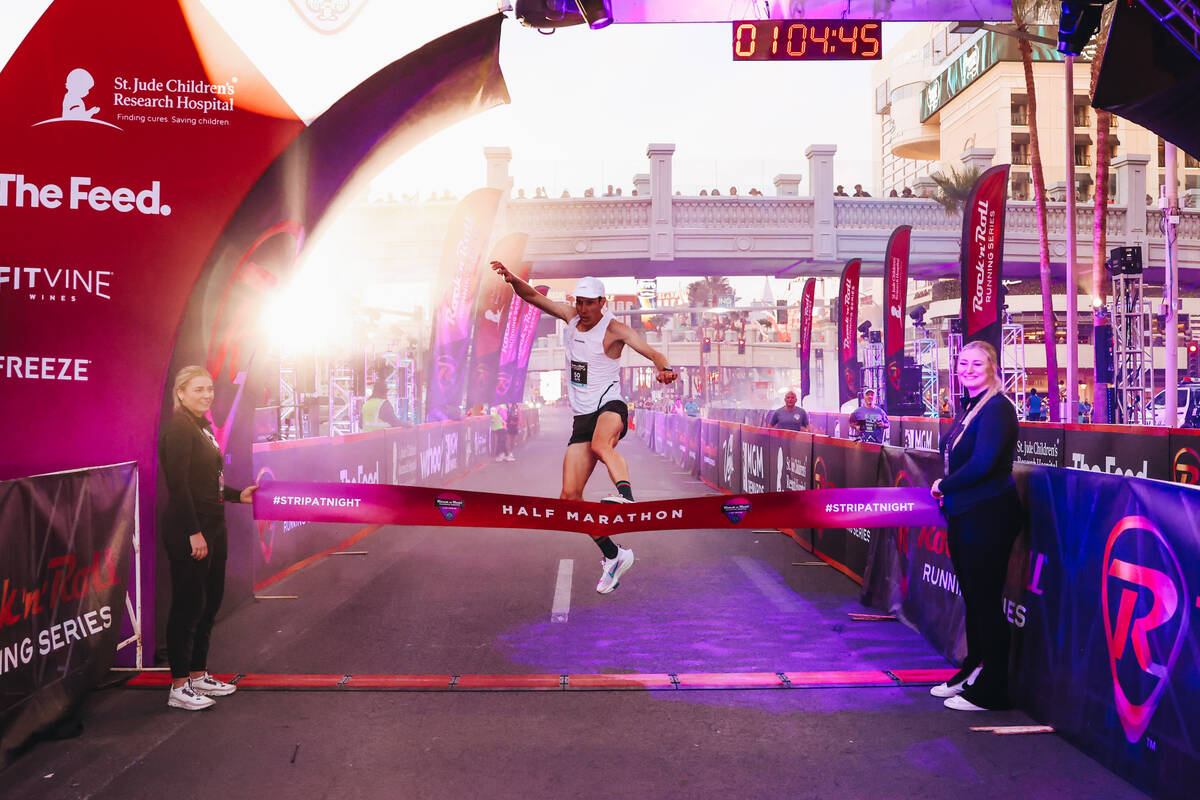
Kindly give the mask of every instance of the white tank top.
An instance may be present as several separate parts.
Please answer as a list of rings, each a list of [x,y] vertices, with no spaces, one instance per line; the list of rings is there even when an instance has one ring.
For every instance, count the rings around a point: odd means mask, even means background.
[[[578,331],[579,317],[573,318],[564,330],[564,344],[568,374],[568,397],[575,415],[592,413],[611,400],[621,400],[619,377],[620,360],[608,357],[604,349],[604,336],[614,316],[605,309],[599,322],[588,331]]]

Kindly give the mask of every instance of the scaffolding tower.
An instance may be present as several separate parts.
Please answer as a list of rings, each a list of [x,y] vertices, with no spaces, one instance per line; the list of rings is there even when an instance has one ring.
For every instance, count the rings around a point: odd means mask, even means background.
[[[1015,407],[1019,419],[1024,419],[1025,412],[1026,384],[1027,378],[1024,343],[1024,325],[1011,323],[1009,314],[1005,310],[1005,323],[1002,327],[1002,351],[1000,355],[1003,386],[1003,390]]]
[[[956,331],[952,326],[947,334],[948,361],[947,376],[947,385],[950,405],[953,411],[957,413],[958,404],[962,391],[962,387],[957,375],[956,365],[963,346],[963,335],[960,330]]]
[[[923,416],[936,417],[940,415],[939,403],[940,385],[938,362],[938,347],[936,339],[930,338],[922,325],[917,332],[922,337],[913,341],[913,355],[914,363],[921,371],[921,397],[924,409]]]
[[[301,395],[296,390],[296,371],[294,361],[281,361],[279,372],[279,429],[279,439],[286,440],[300,438],[301,434]]]
[[[1153,425],[1154,421],[1146,403],[1154,393],[1154,380],[1151,335],[1151,302],[1145,298],[1143,277],[1140,270],[1136,273],[1116,273],[1112,275],[1111,313],[1113,334],[1114,398],[1112,413],[1113,421],[1119,424]]]
[[[882,342],[868,342],[860,347],[861,362],[860,397],[868,390],[874,390],[878,403],[882,400],[884,389],[884,356]]]
[[[329,436],[353,434],[361,430],[361,415],[356,413],[357,394],[355,390],[355,368],[350,361],[329,365],[329,390],[328,394],[329,410]]]

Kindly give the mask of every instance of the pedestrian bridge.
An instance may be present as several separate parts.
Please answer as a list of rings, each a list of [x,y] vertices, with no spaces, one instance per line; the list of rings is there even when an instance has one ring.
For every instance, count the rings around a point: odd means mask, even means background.
[[[719,275],[835,276],[849,258],[862,258],[864,275],[880,275],[886,243],[894,227],[912,225],[910,275],[922,279],[957,276],[962,215],[951,215],[932,199],[833,197],[833,144],[808,147],[808,197],[798,193],[806,175],[776,175],[774,196],[681,196],[672,191],[670,163],[674,145],[649,145],[650,173],[634,176],[638,197],[507,199],[502,206],[497,233],[522,232],[529,234],[526,256],[535,278],[568,278],[583,275],[640,277]],[[351,206],[343,230],[368,269],[386,278],[436,273],[454,201],[432,201],[423,203],[374,203]],[[1117,200],[1107,208],[1107,247],[1142,246],[1149,283],[1161,283],[1166,254],[1162,210],[1145,204],[1147,155],[1126,155],[1112,164],[1117,178]],[[1029,278],[1038,275],[1038,241],[1035,203],[1009,200],[1006,222],[1005,279]],[[1177,246],[1182,284],[1200,284],[1200,211],[1184,210],[1178,228]],[[1063,202],[1048,202],[1047,219],[1051,260],[1060,276],[1066,259],[1066,208]],[[1093,205],[1079,204],[1076,214],[1076,258],[1082,273],[1091,269]],[[489,185],[509,191],[507,148],[487,148]],[[991,151],[971,151],[963,156],[964,163],[987,166]]]

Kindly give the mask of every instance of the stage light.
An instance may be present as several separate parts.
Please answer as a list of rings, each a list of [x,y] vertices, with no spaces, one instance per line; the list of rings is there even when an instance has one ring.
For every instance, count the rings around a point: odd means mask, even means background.
[[[744,338],[739,338],[737,345],[737,353],[740,355],[744,355],[746,351],[746,342]]]
[[[591,29],[597,30],[607,26],[613,22],[610,0],[574,0],[580,13]]]
[[[1066,0],[1062,1],[1057,50],[1065,54],[1078,56],[1100,27],[1102,8],[1107,0]]]
[[[515,0],[515,7],[514,11],[516,19],[524,25],[539,29],[550,29],[581,24],[585,22],[574,0]]]
[[[702,353],[711,353],[711,338],[706,336],[703,340],[702,345]]]
[[[927,308],[924,306],[917,306],[909,311],[909,316],[915,326],[920,326],[924,325],[924,318],[927,312]]]

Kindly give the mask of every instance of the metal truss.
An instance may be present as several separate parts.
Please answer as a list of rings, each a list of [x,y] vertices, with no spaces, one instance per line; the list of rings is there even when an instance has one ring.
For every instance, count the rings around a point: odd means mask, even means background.
[[[1154,16],[1168,31],[1175,38],[1198,59],[1200,59],[1200,6],[1187,0],[1139,0],[1139,4]]]
[[[1150,320],[1152,312],[1150,301],[1145,298],[1143,276],[1139,274],[1113,274],[1112,279],[1112,315],[1115,401],[1113,412],[1114,421],[1121,424],[1154,425],[1154,418],[1147,401],[1154,395],[1154,379]]]
[[[1023,419],[1025,411],[1026,385],[1027,378],[1024,343],[1024,325],[1006,322],[1002,327],[1001,368],[1004,392],[1017,409],[1018,417]]]
[[[938,346],[935,339],[924,337],[913,341],[913,353],[914,363],[921,369],[921,396],[924,410],[923,416],[938,417],[940,413],[939,405],[940,383],[938,364]]]

